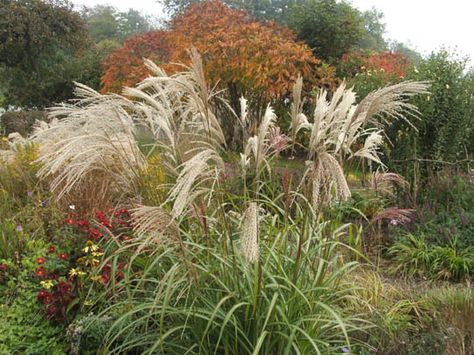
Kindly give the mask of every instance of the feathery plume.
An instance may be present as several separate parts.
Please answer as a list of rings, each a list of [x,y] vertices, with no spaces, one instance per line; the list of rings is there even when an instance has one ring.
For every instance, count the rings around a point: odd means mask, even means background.
[[[250,202],[244,214],[243,219],[243,223],[241,239],[241,250],[243,255],[249,262],[253,263],[258,261],[259,256],[258,233],[258,207],[256,202]]]
[[[395,225],[399,224],[402,225],[410,223],[413,220],[416,210],[412,209],[404,209],[396,207],[390,207],[378,213],[372,217],[371,222],[372,223],[383,220],[389,220],[390,224]]]
[[[356,102],[356,95],[351,88],[347,89],[344,81],[333,95],[330,101],[327,100],[327,92],[323,90],[317,95],[312,124],[300,126],[310,130],[310,135],[308,149],[308,157],[315,164],[309,164],[303,179],[315,179],[310,184],[311,188],[313,205],[330,203],[331,197],[331,186],[336,185],[336,191],[335,198],[344,200],[350,197],[350,191],[343,173],[342,165],[345,160],[355,157],[360,157],[383,166],[378,149],[383,142],[383,137],[381,128],[383,123],[387,123],[390,118],[408,120],[407,116],[411,118],[417,117],[418,113],[415,106],[406,101],[412,96],[418,94],[427,94],[428,82],[406,82],[386,87],[370,93],[358,106]],[[352,151],[353,145],[363,139],[364,143],[362,148],[355,152]],[[368,124],[372,124],[372,128],[367,128]],[[324,171],[318,173],[319,168]]]
[[[197,197],[208,190],[199,186],[205,181],[212,179],[217,179],[220,171],[224,170],[224,163],[219,155],[213,149],[207,149],[198,153],[181,165],[181,171],[177,179],[175,184],[169,193],[168,202],[174,200],[172,214],[174,219],[180,216],[183,212],[192,202]]]
[[[150,246],[159,246],[176,243],[182,240],[178,226],[170,214],[161,207],[141,206],[132,211],[132,218],[135,231],[140,243],[135,253],[139,253]]]
[[[275,126],[276,116],[271,106],[268,105],[262,120],[257,130],[257,134],[252,137],[248,138],[244,154],[249,158],[253,158],[255,170],[255,173],[257,180],[264,168],[270,169],[268,164],[268,160],[275,151],[273,148],[270,135],[273,128]]]
[[[387,196],[394,196],[394,188],[403,188],[407,186],[408,182],[400,175],[395,173],[375,171],[372,175],[370,183],[370,186],[373,191],[381,194]]]
[[[128,192],[133,190],[137,171],[145,167],[146,162],[135,139],[135,126],[133,117],[129,114],[130,102],[116,95],[102,95],[83,85],[77,84],[76,92],[77,98],[73,104],[66,104],[50,109],[49,114],[53,119],[49,125],[37,126],[31,140],[40,145],[40,155],[38,160],[42,166],[38,173],[39,177],[50,179],[51,190],[56,193],[57,199],[61,199],[73,189],[90,180],[94,176],[100,176],[99,182],[104,185],[102,190]]]

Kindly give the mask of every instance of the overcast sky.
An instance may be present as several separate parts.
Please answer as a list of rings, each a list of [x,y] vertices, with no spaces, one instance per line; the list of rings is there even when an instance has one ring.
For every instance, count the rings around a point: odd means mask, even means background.
[[[386,25],[387,38],[407,43],[422,53],[427,54],[443,46],[450,48],[456,48],[460,54],[468,55],[474,59],[474,0],[452,0],[448,1],[436,0],[351,0],[352,4],[361,10],[367,10],[374,6],[383,12]],[[121,10],[132,8],[139,10],[145,13],[161,17],[165,17],[161,6],[154,0],[73,0],[73,4],[92,6],[99,4],[111,4]]]

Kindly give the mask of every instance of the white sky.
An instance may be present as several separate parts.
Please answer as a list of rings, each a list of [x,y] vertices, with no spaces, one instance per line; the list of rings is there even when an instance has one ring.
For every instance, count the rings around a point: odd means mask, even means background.
[[[374,6],[383,12],[386,25],[386,37],[409,44],[423,54],[428,54],[432,51],[438,49],[442,46],[453,49],[457,49],[460,54],[471,56],[471,65],[474,60],[474,0],[452,0],[448,1],[438,0],[351,0],[352,4],[361,10],[367,10]],[[93,6],[97,4],[110,4],[121,10],[132,8],[139,10],[145,13],[160,17],[165,17],[161,5],[155,0],[73,0],[73,4],[79,5]]]

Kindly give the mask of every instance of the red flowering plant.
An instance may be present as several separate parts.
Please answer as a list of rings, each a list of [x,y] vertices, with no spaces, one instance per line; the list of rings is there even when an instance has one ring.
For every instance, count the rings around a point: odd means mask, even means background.
[[[407,56],[401,53],[395,52],[367,52],[357,51],[345,54],[342,58],[339,70],[345,76],[351,77],[363,73],[367,74],[379,71],[392,80],[404,78],[408,69],[411,65],[411,64]]]
[[[59,321],[67,321],[70,313],[75,309],[91,305],[87,298],[90,290],[100,290],[114,279],[119,281],[123,276],[123,269],[127,263],[121,261],[113,265],[101,262],[104,251],[102,246],[112,237],[116,246],[129,239],[131,234],[130,212],[123,208],[113,211],[99,211],[95,213],[95,219],[82,218],[78,214],[71,212],[64,221],[65,225],[62,235],[53,238],[55,243],[48,246],[45,255],[36,258],[36,267],[34,276],[41,287],[37,294],[37,300],[44,305],[47,318]]]

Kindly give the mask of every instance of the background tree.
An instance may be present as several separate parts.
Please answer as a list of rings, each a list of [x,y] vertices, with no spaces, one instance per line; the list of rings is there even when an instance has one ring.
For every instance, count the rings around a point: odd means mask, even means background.
[[[361,39],[357,44],[357,47],[361,49],[368,49],[376,51],[384,51],[388,49],[388,45],[384,37],[385,33],[385,24],[383,21],[384,14],[375,8],[371,9],[362,13],[362,17],[364,21],[364,26],[366,30]]]
[[[78,13],[72,11],[72,6],[68,1],[59,1],[21,0],[11,1],[5,0],[0,9],[0,60],[1,72],[0,82],[4,89],[4,105],[31,107],[42,107],[69,97],[72,89],[72,69],[70,65],[70,59],[84,48],[87,35],[85,24]]]
[[[281,24],[286,24],[288,15],[292,6],[296,4],[297,0],[226,0],[222,1],[231,8],[243,10],[259,20],[273,20]],[[159,0],[169,14],[174,15],[181,12],[189,5],[201,2],[203,0]]]
[[[86,22],[89,33],[91,43],[89,48],[78,58],[75,66],[77,69],[77,81],[85,84],[97,90],[101,89],[101,78],[103,74],[103,62],[111,53],[121,47],[124,41],[131,37],[151,30],[154,26],[152,17],[141,14],[139,11],[133,9],[123,12],[118,11],[115,7],[107,5],[98,5],[92,8],[83,7],[81,14]],[[134,64],[127,61],[116,63],[123,68],[126,63],[132,66],[128,70],[133,71]],[[136,46],[126,44],[127,50],[137,50]],[[116,56],[117,61],[125,60],[120,56]],[[118,82],[126,85],[127,83],[120,80]]]
[[[122,42],[127,38],[137,34],[149,31],[154,28],[153,21],[151,17],[143,15],[138,10],[130,9],[125,12],[119,12],[115,7],[108,5],[98,5],[92,8],[82,8],[82,17],[85,19],[91,38],[97,43],[103,40],[114,40],[118,42]]]
[[[423,57],[420,53],[411,47],[411,46],[399,41],[391,41],[389,45],[391,51],[403,54],[408,58],[413,65],[417,65],[418,64],[422,61]]]
[[[350,50],[362,39],[365,32],[364,23],[364,19],[358,10],[354,8],[348,3],[344,1],[328,0],[305,0],[296,4],[292,7],[288,18],[288,22],[291,28],[297,31],[299,39],[304,40],[311,48],[316,56],[327,61],[335,61]]]
[[[92,39],[96,42],[106,39],[112,40],[120,40],[119,31],[119,22],[117,17],[117,11],[114,7],[106,5],[98,5],[92,8],[82,8],[82,16],[86,21],[88,30]]]
[[[111,53],[120,48],[120,43],[114,40],[104,39],[97,43],[91,43],[91,46],[82,52],[71,64],[74,75],[74,81],[84,84],[96,90],[100,90],[101,86],[101,80],[103,73],[103,62]]]

